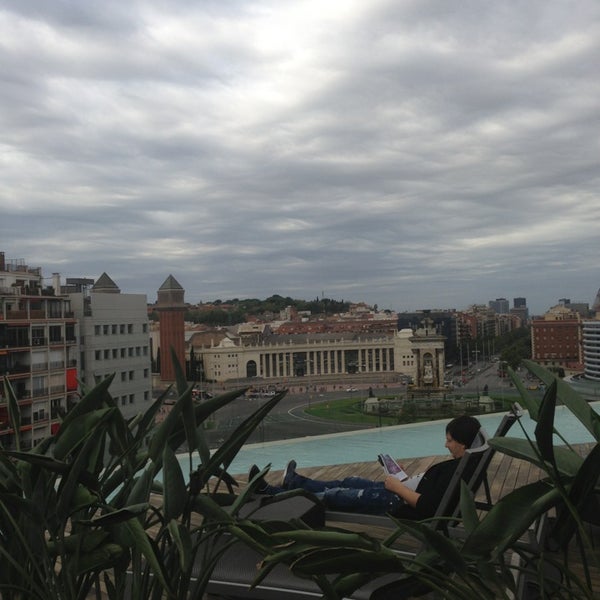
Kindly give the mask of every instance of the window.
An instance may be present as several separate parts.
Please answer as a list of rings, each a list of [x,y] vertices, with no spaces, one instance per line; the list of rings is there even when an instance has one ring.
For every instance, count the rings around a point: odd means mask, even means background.
[[[122,371],[121,374],[121,381],[124,382],[127,380],[127,373],[124,371]]]
[[[129,404],[134,404],[135,396],[134,394],[130,394],[129,397]]]
[[[49,328],[49,338],[50,342],[61,342],[62,340],[62,335],[61,326],[59,325],[51,325]]]
[[[128,377],[130,381],[134,380],[134,371],[132,370],[130,370],[128,374]]]
[[[103,335],[108,335],[109,333],[109,327],[108,325],[104,325],[103,328]]]
[[[115,324],[114,323],[111,327],[111,332],[113,335],[117,334],[117,325]]]
[[[127,401],[127,397],[126,396],[122,396],[121,399],[121,405],[124,406],[125,406]]]
[[[145,322],[142,326],[142,331],[143,333],[147,333],[148,331],[148,324],[146,323]]]
[[[120,354],[121,358],[125,358],[126,354],[126,350],[125,348],[121,348],[120,350]]]
[[[146,368],[143,371],[143,377],[147,379],[149,376],[149,370],[150,369]]]
[[[104,352],[104,359],[107,360],[110,358],[110,351],[109,349],[105,349]]]
[[[96,337],[97,336],[101,335],[101,329],[100,325],[95,325],[94,329],[94,333]]]
[[[133,324],[128,324],[127,326],[127,330],[128,334],[132,334],[133,332]]]
[[[139,347],[136,347],[135,352],[136,352],[136,356],[141,356],[141,347],[137,346]]]
[[[134,348],[133,347],[129,347],[128,350],[128,355],[129,357],[133,357],[134,352]]]
[[[114,348],[112,350],[112,357],[113,359],[117,359],[118,357],[118,349]]]
[[[120,324],[120,334],[124,334],[125,332],[125,326],[124,324]]]
[[[148,356],[148,348],[146,345],[143,349],[143,354],[144,356]]]
[[[148,401],[150,396],[148,391],[144,391],[144,401]]]
[[[101,356],[102,356],[101,350],[96,350],[95,353],[95,360],[97,361],[101,360]]]

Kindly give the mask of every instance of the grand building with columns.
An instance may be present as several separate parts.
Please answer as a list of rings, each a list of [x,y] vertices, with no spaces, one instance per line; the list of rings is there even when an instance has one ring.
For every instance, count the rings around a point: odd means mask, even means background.
[[[256,377],[266,380],[280,381],[300,377],[332,376],[347,374],[402,374],[410,376],[418,388],[442,388],[444,378],[444,336],[438,334],[430,319],[415,330],[405,328],[390,335],[376,334],[333,334],[278,335],[267,332],[256,332],[252,337],[244,339],[241,335],[224,334],[210,338],[204,335],[198,341],[192,336],[188,342],[186,354],[202,364],[202,370],[206,379],[219,382]]]

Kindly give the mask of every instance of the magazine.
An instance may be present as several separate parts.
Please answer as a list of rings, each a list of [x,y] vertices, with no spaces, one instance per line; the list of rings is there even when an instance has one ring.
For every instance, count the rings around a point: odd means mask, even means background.
[[[393,476],[397,478],[401,481],[405,481],[409,476],[395,460],[388,454],[378,454],[378,460],[386,473]]]

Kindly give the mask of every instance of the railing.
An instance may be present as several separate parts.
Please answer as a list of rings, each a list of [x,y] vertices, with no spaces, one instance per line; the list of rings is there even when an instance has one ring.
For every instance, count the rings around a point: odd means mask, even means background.
[[[50,387],[50,394],[53,395],[57,394],[61,394],[65,392],[65,385],[56,385]]]
[[[7,320],[17,320],[28,319],[28,315],[27,311],[23,310],[10,310],[12,311],[7,311],[6,316]]]
[[[52,370],[59,369],[63,369],[65,365],[64,361],[51,361],[50,364],[50,369]]]
[[[48,364],[49,363],[46,362],[42,363],[36,363],[31,366],[31,370],[34,372],[40,371],[44,371],[48,370]]]
[[[33,391],[33,397],[35,398],[45,396],[49,395],[48,394],[48,388],[42,388],[34,390]]]
[[[30,365],[14,364],[12,365],[8,365],[7,370],[8,374],[18,374],[27,373],[31,372],[31,368]]]

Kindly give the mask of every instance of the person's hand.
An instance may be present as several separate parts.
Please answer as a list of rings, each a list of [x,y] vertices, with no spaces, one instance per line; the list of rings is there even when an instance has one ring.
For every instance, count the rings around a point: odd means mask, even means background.
[[[399,479],[392,475],[387,475],[384,481],[384,485],[386,490],[391,491],[398,494],[399,487],[405,487],[399,480]]]

